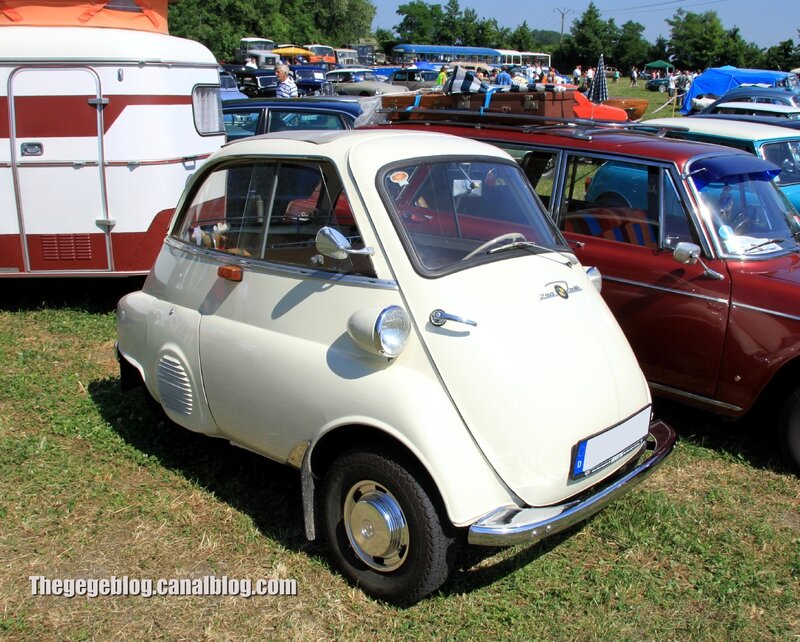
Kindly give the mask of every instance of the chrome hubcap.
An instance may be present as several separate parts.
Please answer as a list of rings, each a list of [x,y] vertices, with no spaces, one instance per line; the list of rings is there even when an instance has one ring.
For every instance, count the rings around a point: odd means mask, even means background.
[[[404,563],[408,553],[408,528],[404,514],[396,498],[384,487],[374,481],[364,480],[353,485],[345,498],[343,512],[345,529],[351,546],[356,554],[365,564],[378,571],[387,572],[397,569]]]

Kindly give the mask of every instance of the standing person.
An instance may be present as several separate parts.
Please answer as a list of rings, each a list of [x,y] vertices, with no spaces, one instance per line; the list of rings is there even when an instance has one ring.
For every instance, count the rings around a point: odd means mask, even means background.
[[[638,71],[637,67],[633,66],[630,72],[630,76],[631,80],[630,87],[635,87],[637,86],[638,76]]]
[[[504,66],[496,78],[494,82],[498,85],[511,85],[511,77],[506,68]]]
[[[613,83],[617,83],[620,77],[620,73],[618,69],[615,69],[613,73]]]
[[[668,87],[669,97],[672,98],[675,96],[676,86],[676,81],[674,73],[670,72],[668,76]]]
[[[574,69],[572,73],[573,78],[573,82],[576,86],[580,86],[581,78],[582,74],[581,65],[577,65]]]
[[[246,61],[245,66],[248,68],[257,69],[257,65],[255,59],[252,57],[248,57]]]
[[[587,71],[586,74],[586,81],[587,91],[592,89],[591,88],[595,72],[593,67],[590,66]]]
[[[445,66],[442,66],[437,77],[437,81],[436,81],[438,85],[444,85],[447,79],[447,75],[446,68]]]
[[[279,81],[276,92],[276,97],[283,98],[298,97],[298,90],[296,85],[289,72],[289,66],[282,64],[275,67],[275,71]]]

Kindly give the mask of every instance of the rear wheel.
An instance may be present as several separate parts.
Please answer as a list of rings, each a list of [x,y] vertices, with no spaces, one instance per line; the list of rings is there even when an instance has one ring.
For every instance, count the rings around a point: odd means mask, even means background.
[[[658,90],[661,94],[662,93],[666,92],[667,88],[667,86],[663,84],[661,84],[658,86]]]
[[[333,463],[326,476],[321,494],[323,525],[333,556],[341,569],[367,593],[377,598],[400,604],[411,604],[437,589],[447,579],[455,552],[455,539],[446,533],[438,511],[427,491],[413,473],[415,466],[384,456],[380,451],[354,450],[345,454]]]
[[[781,452],[784,457],[790,465],[794,467],[797,472],[800,472],[800,388],[797,388],[787,399],[783,407],[778,425],[779,431],[778,435]]]

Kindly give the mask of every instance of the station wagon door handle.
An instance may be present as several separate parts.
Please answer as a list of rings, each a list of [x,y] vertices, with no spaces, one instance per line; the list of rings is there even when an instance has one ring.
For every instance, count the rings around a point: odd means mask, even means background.
[[[440,309],[436,309],[430,313],[430,322],[435,326],[440,327],[444,325],[447,321],[451,321],[477,327],[477,322],[447,313]]]

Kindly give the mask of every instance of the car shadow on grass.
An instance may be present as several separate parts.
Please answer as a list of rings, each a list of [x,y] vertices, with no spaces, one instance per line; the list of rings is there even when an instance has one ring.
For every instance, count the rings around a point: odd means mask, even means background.
[[[760,407],[755,409],[749,414],[736,420],[716,415],[672,401],[657,399],[654,405],[654,413],[656,417],[669,423],[676,431],[680,443],[710,450],[712,456],[718,456],[726,460],[739,462],[760,469],[782,474],[792,474],[790,467],[784,462],[779,453],[775,424],[776,417]]]
[[[308,551],[319,553],[319,545],[305,540],[299,475],[297,471],[251,452],[231,445],[226,441],[189,431],[156,414],[148,403],[142,388],[122,392],[118,378],[90,382],[88,390],[103,419],[127,443],[165,468],[181,475],[238,511],[247,514],[261,533],[293,551]]]
[[[299,475],[297,471],[256,454],[236,447],[223,440],[194,433],[156,415],[151,408],[141,388],[125,392],[121,391],[119,378],[90,382],[88,390],[103,419],[125,442],[167,469],[181,475],[235,509],[249,516],[260,533],[292,551],[305,553],[325,562],[333,572],[339,573],[323,540],[308,542],[305,536]],[[509,552],[500,548],[470,547],[463,551],[450,578],[440,590],[443,595],[468,593],[491,584],[537,559],[582,528],[580,524],[541,543]]]
[[[145,276],[136,277],[78,278],[10,278],[4,279],[0,288],[0,311],[17,312],[47,309],[74,309],[94,313],[106,313],[114,310],[119,299],[127,293],[141,289]]]

